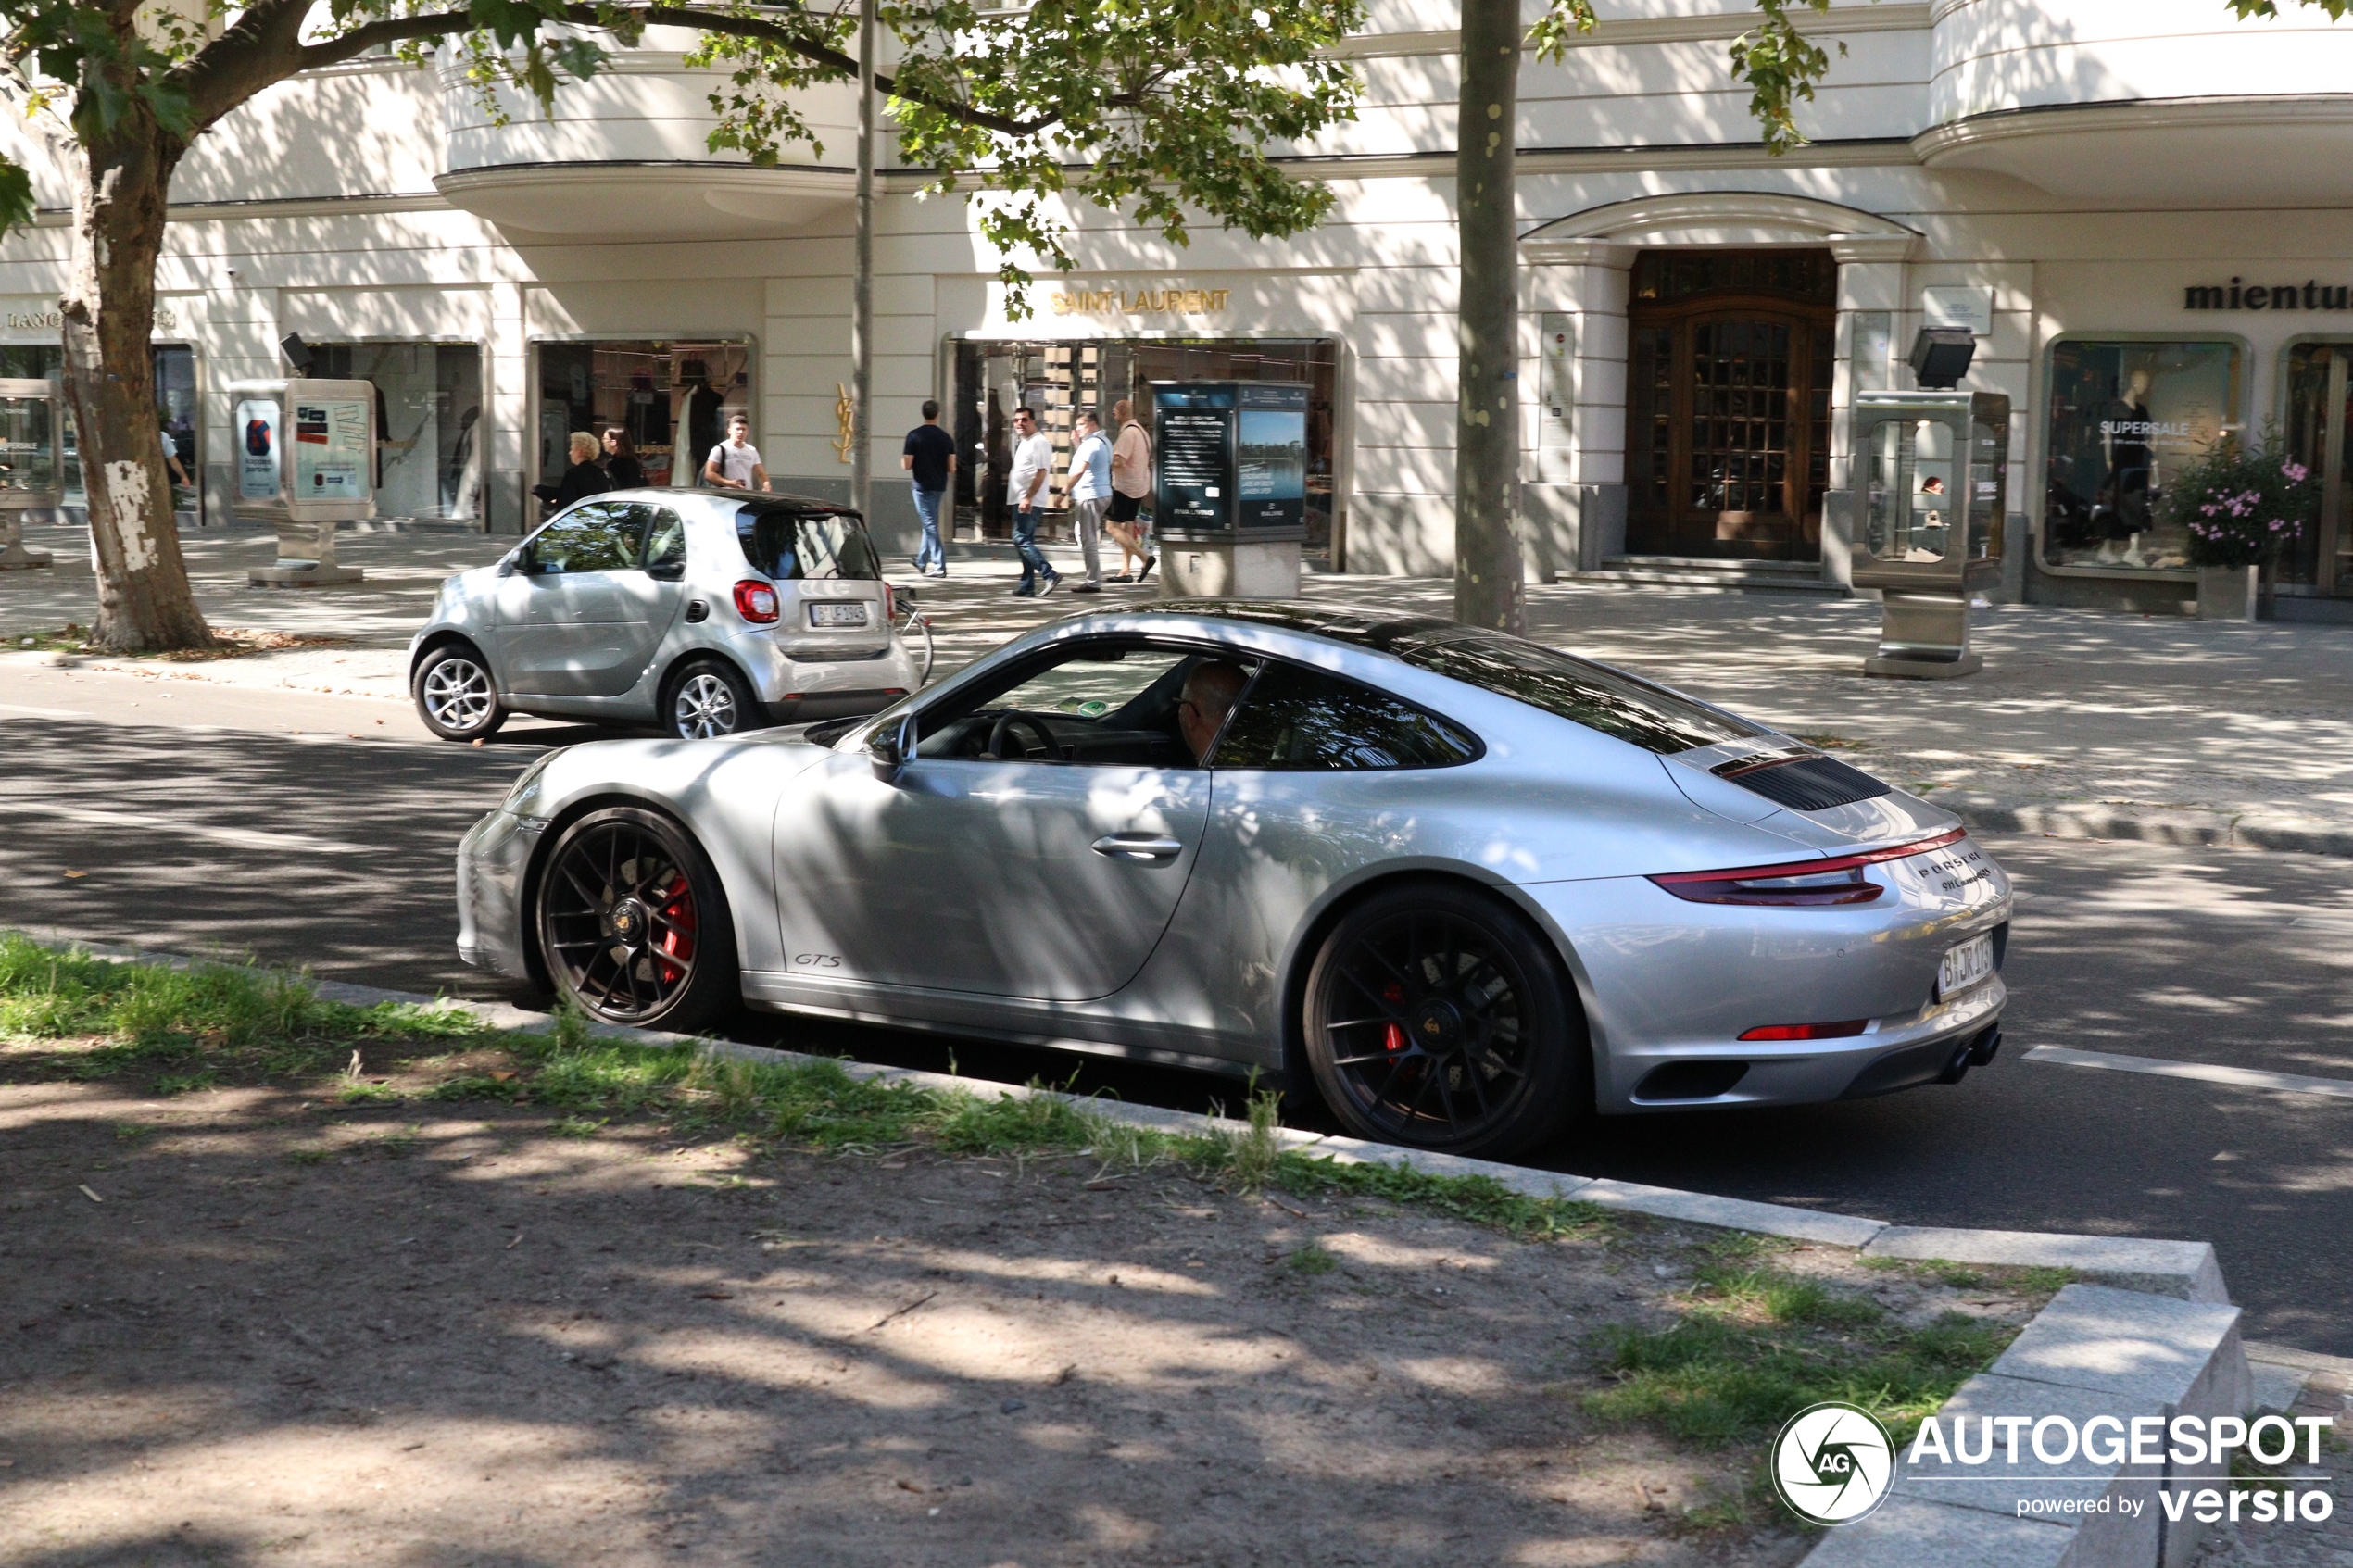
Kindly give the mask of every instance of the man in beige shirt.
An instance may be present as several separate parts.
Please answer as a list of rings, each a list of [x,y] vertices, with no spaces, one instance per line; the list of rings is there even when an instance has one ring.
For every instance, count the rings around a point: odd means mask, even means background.
[[[1142,499],[1151,494],[1152,485],[1151,440],[1134,417],[1132,401],[1122,398],[1114,404],[1113,421],[1118,433],[1113,450],[1111,469],[1113,492],[1104,527],[1122,550],[1121,574],[1111,581],[1142,583],[1157,559],[1143,543],[1143,527],[1139,520]],[[1130,557],[1141,560],[1141,568],[1131,575],[1126,567]]]

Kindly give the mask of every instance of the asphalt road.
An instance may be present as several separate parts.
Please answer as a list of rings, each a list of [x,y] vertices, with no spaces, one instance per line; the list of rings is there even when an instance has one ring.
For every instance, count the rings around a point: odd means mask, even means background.
[[[2003,1060],[1962,1083],[1867,1102],[1775,1112],[1666,1114],[1607,1121],[1554,1162],[1559,1169],[1915,1223],[2211,1239],[2254,1338],[2353,1355],[2344,1238],[2353,1235],[2353,1100],[2024,1061],[2038,1044],[2353,1081],[2353,861],[2086,841],[1989,839],[2022,890],[2007,971],[2013,993]],[[237,954],[392,987],[528,1000],[454,960],[451,849],[543,746],[589,737],[589,731],[520,723],[479,749],[434,743],[404,706],[374,699],[241,689],[193,681],[0,667],[0,923],[44,935]],[[1238,1097],[1230,1080],[887,1031],[754,1017],[742,1021],[743,1038],[913,1064],[1018,1080],[1039,1074],[1191,1110]]]

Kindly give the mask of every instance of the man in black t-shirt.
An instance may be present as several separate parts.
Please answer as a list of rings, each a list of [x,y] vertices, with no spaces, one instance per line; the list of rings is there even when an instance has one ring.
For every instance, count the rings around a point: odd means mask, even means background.
[[[910,472],[915,506],[922,524],[922,543],[912,563],[924,576],[947,576],[944,548],[939,531],[939,511],[957,466],[955,440],[937,424],[941,406],[934,399],[922,404],[923,423],[908,432],[900,466]]]

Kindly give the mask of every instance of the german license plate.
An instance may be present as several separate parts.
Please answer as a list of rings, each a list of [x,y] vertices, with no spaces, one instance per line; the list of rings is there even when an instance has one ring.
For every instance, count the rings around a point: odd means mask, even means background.
[[[1948,949],[1942,959],[1938,986],[1939,998],[1947,999],[1990,978],[1994,972],[1993,937],[1991,933],[1980,935]]]
[[[837,603],[815,603],[809,606],[810,624],[813,627],[862,627],[868,624],[868,606],[862,601]]]

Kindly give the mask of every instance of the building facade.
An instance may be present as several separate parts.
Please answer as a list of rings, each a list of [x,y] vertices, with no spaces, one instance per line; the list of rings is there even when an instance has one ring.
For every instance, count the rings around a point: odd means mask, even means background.
[[[1524,319],[1522,512],[1532,574],[1841,585],[1851,535],[1855,394],[1910,384],[1905,353],[1921,324],[1967,324],[1979,339],[1967,386],[2007,395],[2013,408],[2002,593],[2016,599],[2168,610],[2195,592],[2167,492],[2183,464],[2220,438],[2271,429],[2327,480],[2325,516],[2280,569],[2279,613],[2326,619],[2353,605],[2352,408],[2353,177],[2330,152],[2353,115],[2353,33],[2316,11],[2243,24],[2218,0],[1878,0],[1808,20],[1834,59],[1795,154],[1767,156],[1724,57],[1753,12],[1617,0],[1562,65],[1523,63],[1519,124]],[[379,507],[518,532],[573,429],[621,424],[658,481],[690,484],[729,412],[746,410],[779,488],[847,495],[852,100],[816,93],[806,108],[825,146],[782,169],[755,169],[705,150],[714,75],[682,69],[683,38],[653,34],[600,77],[497,124],[457,73],[369,58],[284,84],[205,137],[177,176],[157,332],[160,422],[191,477],[183,515],[224,516],[233,460],[230,384],[282,373],[276,344],[292,332],[321,349],[321,373],[371,378],[385,394]],[[1308,388],[1310,552],[1345,571],[1435,575],[1451,570],[1455,282],[1452,187],[1456,19],[1441,0],[1378,0],[1349,53],[1367,84],[1360,118],[1285,157],[1339,198],[1323,227],[1283,243],[1202,231],[1182,250],[1112,214],[1074,211],[1079,268],[1010,299],[963,197],[923,199],[912,175],[887,174],[877,217],[876,525],[889,537],[914,527],[895,458],[920,401],[940,399],[964,454],[956,510],[965,534],[1000,531],[1003,424],[1018,403],[1039,408],[1050,430],[1161,380],[1268,380]],[[0,363],[33,374],[55,363],[64,188],[46,181],[43,220],[0,244]]]

